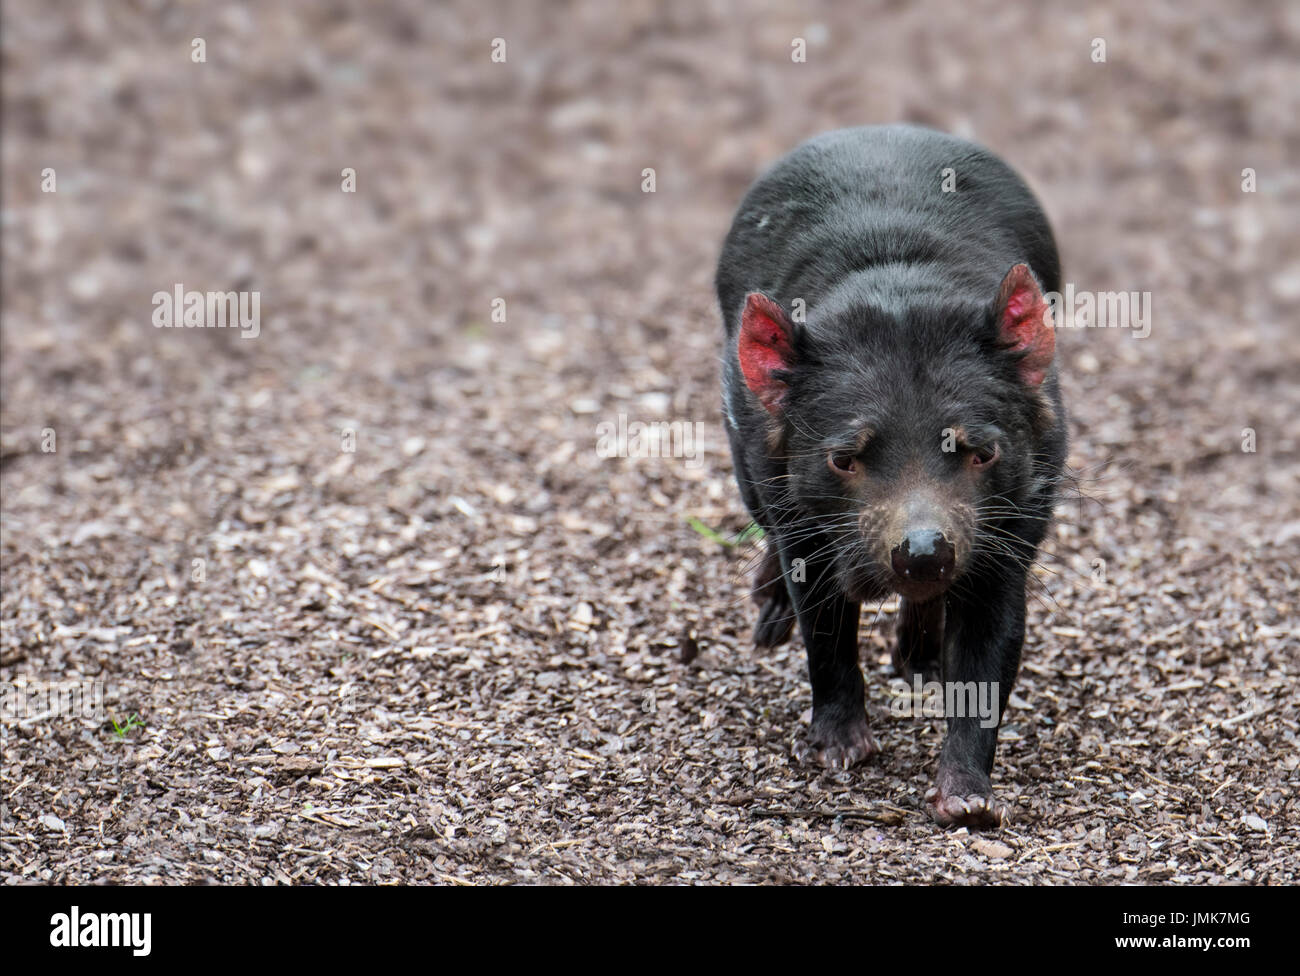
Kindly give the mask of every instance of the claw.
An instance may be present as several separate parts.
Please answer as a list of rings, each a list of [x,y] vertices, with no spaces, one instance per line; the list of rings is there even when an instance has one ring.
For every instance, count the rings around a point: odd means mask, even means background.
[[[962,826],[976,829],[998,827],[1007,821],[1007,809],[1003,806],[996,804],[989,792],[972,792],[970,788],[980,789],[982,784],[976,779],[940,770],[940,784],[933,787],[925,793],[925,801],[929,814],[936,822],[945,827]]]
[[[847,771],[859,762],[878,752],[879,748],[868,727],[865,713],[845,721],[832,722],[824,720],[819,723],[815,715],[812,729],[806,740],[796,744],[794,752],[796,758],[802,763],[811,765],[815,762],[828,769],[838,771]]]

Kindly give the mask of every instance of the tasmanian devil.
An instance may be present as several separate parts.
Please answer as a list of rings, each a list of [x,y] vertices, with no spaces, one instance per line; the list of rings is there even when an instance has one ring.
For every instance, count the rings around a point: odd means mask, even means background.
[[[994,826],[1006,812],[992,798],[990,779],[1001,717],[1018,671],[1025,627],[1028,574],[1053,510],[1066,450],[1065,417],[1054,362],[1054,331],[1048,294],[1060,292],[1059,260],[1051,229],[1037,201],[1011,168],[986,150],[955,137],[906,125],[830,131],[803,144],[775,164],[746,194],[725,241],[715,282],[727,333],[723,372],[724,409],[737,479],[746,507],[766,533],[766,555],[754,582],[757,645],[774,647],[788,638],[796,618],[807,650],[813,701],[812,727],[796,753],[831,768],[846,768],[877,751],[866,717],[857,643],[860,603],[901,595],[894,665],[901,673],[936,672],[949,687],[985,690],[997,704],[997,718],[949,713],[934,786],[926,795],[927,811],[942,825]]]

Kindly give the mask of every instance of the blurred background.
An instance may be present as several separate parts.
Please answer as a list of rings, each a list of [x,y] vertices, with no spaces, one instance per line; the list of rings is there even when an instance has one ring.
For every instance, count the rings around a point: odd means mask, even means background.
[[[1068,280],[1081,290],[1151,292],[1151,336],[1104,329],[1063,334],[1058,345],[1079,483],[1045,556],[1030,662],[1002,781],[1041,847],[1103,833],[1073,869],[1052,852],[1019,860],[1018,877],[1293,879],[1272,833],[1209,856],[1191,846],[1175,868],[1150,845],[1190,843],[1156,813],[1236,818],[1247,805],[1294,844],[1294,814],[1268,798],[1296,785],[1294,710],[1271,708],[1246,741],[1204,739],[1204,725],[1281,700],[1295,671],[1300,289],[1300,7],[1292,3],[412,3],[5,3],[3,7],[2,615],[5,680],[103,677],[110,706],[148,723],[131,756],[167,787],[146,806],[115,800],[101,772],[113,745],[95,727],[33,727],[14,732],[4,751],[5,782],[30,782],[6,802],[5,877],[138,880],[641,879],[694,871],[702,878],[967,878],[914,808],[939,737],[883,734],[892,757],[870,773],[829,780],[791,766],[787,745],[808,702],[800,646],[753,659],[744,574],[757,549],[716,544],[687,518],[729,537],[745,526],[718,420],[718,319],[711,283],[719,245],[743,191],[765,165],[809,135],[843,125],[911,120],[983,142],[1025,175],[1053,220]],[[741,785],[902,804],[904,825],[863,839],[822,823],[781,824],[784,848],[727,801]],[[598,457],[595,426],[619,417],[704,423],[707,463]],[[154,328],[152,295],[175,288],[259,293],[260,331]],[[880,689],[886,627],[864,623],[864,665]],[[283,858],[285,841],[362,853],[300,864]],[[1234,783],[1209,810],[1192,801],[1205,770]],[[436,851],[422,858],[391,839],[431,824]],[[1178,744],[1157,763],[1133,741],[1175,728]],[[94,818],[123,844],[105,858],[85,852]],[[1162,689],[1189,681],[1204,689],[1192,710]],[[632,825],[622,840],[592,833],[614,815]],[[171,807],[206,811],[204,826],[178,824]],[[1101,755],[1119,787],[1081,767]],[[1041,772],[1078,767],[1075,790]],[[298,817],[305,796],[335,816]],[[586,838],[539,858],[537,843]]]

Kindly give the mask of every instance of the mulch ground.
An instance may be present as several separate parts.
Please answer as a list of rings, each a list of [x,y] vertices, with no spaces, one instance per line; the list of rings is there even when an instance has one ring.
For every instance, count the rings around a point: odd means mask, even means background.
[[[99,678],[111,718],[144,722],[119,736],[105,717],[5,722],[0,796],[0,875],[6,883],[804,882],[1293,883],[1300,879],[1296,678],[1300,249],[1300,18],[1293,4],[881,5],[439,3],[48,5],[32,0],[3,5],[2,665],[10,684]],[[1056,225],[1067,276],[1079,289],[1151,292],[1151,336],[1092,328],[1059,336],[1076,480],[1040,562],[1022,676],[1002,736],[993,786],[1014,817],[997,833],[941,832],[922,812],[942,733],[940,720],[892,717],[887,645],[894,605],[865,612],[861,645],[880,757],[844,774],[800,767],[790,753],[810,705],[801,644],[755,653],[745,578],[762,544],[721,545],[688,518],[729,539],[746,527],[719,421],[713,266],[734,206],[760,167],[808,135],[843,124],[919,121],[980,139],[1026,174]],[[151,294],[184,287],[261,293],[261,333],[153,328]],[[619,418],[703,423],[702,460],[600,457],[597,425]],[[357,170],[357,193],[340,192],[342,168]],[[807,39],[807,63],[790,61],[794,37]],[[1107,40],[1107,63],[1090,60],[1094,36]],[[490,60],[492,38],[507,40],[506,63]],[[205,39],[207,62],[190,61],[192,38]],[[44,168],[56,170],[57,193],[40,192]]]

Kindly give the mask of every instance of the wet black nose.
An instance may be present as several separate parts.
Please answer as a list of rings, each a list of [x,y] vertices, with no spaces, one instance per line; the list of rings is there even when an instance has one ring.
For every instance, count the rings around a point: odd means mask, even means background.
[[[940,531],[932,529],[922,529],[909,532],[902,543],[893,549],[891,555],[891,564],[894,571],[899,577],[916,582],[945,582],[950,578],[955,562],[955,549]]]

